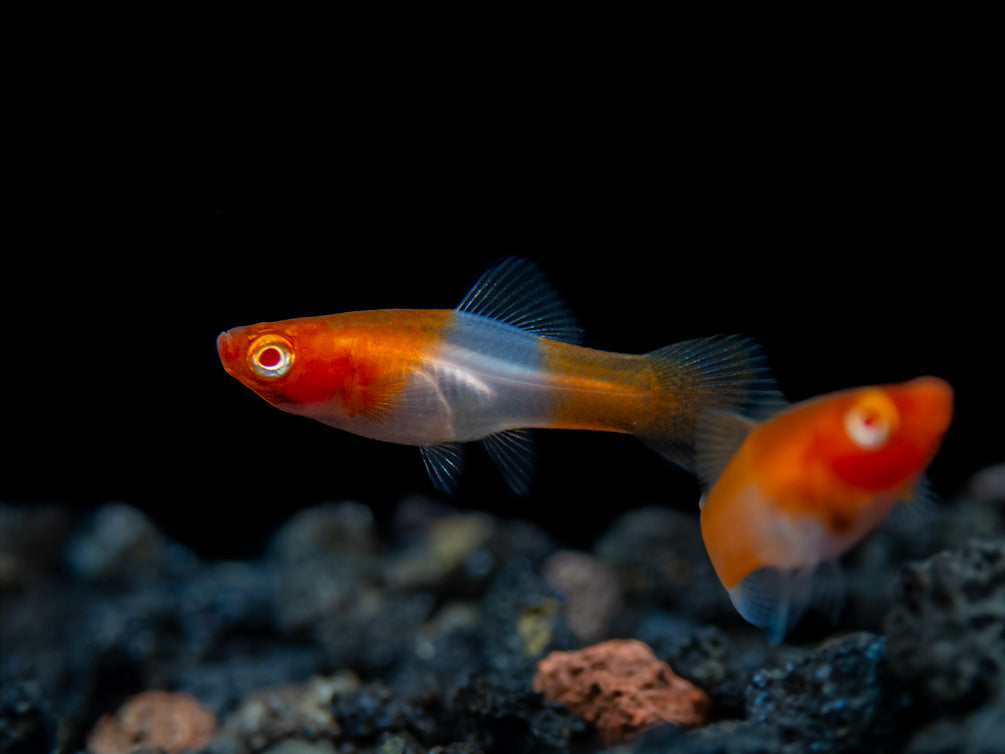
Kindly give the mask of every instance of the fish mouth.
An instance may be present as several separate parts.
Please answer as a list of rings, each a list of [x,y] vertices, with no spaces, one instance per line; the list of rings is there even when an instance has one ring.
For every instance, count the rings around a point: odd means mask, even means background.
[[[236,353],[237,349],[231,338],[229,331],[223,331],[218,335],[216,343],[219,356],[224,366],[229,370],[229,365],[233,362],[236,357]]]

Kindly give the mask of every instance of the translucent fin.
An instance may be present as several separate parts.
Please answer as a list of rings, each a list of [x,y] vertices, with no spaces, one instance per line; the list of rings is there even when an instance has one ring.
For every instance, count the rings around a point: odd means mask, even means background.
[[[400,401],[405,385],[405,379],[395,379],[373,382],[367,386],[365,400],[361,400],[359,406],[354,406],[367,420],[378,424],[386,422],[391,414],[400,408]]]
[[[903,503],[908,506],[916,506],[922,510],[926,510],[930,512],[940,504],[940,497],[934,486],[926,475],[921,474],[914,486],[912,496]]]
[[[582,330],[577,320],[537,267],[527,259],[510,258],[484,273],[458,306],[457,310],[479,315],[518,327],[539,336],[554,340],[576,344],[582,341]]]
[[[500,470],[511,489],[519,496],[529,493],[534,462],[534,450],[530,431],[525,429],[515,429],[487,436],[482,441],[487,453]]]
[[[697,420],[695,440],[695,469],[704,487],[711,487],[728,465],[745,440],[757,425],[755,420],[733,412],[713,409],[702,413]]]
[[[909,494],[900,502],[893,507],[881,525],[902,533],[906,533],[932,524],[939,511],[939,496],[934,487],[926,476],[922,474],[917,481]]]
[[[695,439],[698,417],[708,410],[733,411],[755,416],[774,410],[784,403],[756,342],[743,336],[729,335],[689,340],[648,353],[657,382],[657,390],[664,393],[655,395],[654,405],[665,407],[665,414],[639,433],[640,439],[671,460],[688,469],[695,468]]]
[[[767,567],[756,570],[744,577],[738,584],[728,591],[733,604],[741,616],[750,623],[765,630],[770,643],[774,645],[780,644],[788,630],[796,624],[806,610],[811,597],[815,565],[804,569],[790,570]]]
[[[445,494],[452,495],[456,492],[459,476],[463,467],[463,447],[461,443],[442,443],[437,445],[421,446],[420,450],[426,470],[434,487]]]
[[[843,571],[838,560],[827,560],[820,564],[812,575],[813,584],[811,594],[808,601],[814,607],[822,612],[832,625],[837,624],[845,601],[847,590]]]

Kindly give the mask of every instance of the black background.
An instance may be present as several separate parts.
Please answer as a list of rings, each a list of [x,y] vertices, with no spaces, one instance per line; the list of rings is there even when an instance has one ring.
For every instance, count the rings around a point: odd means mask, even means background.
[[[109,500],[128,502],[148,512],[173,536],[209,556],[253,555],[273,528],[302,506],[349,497],[372,505],[382,520],[405,494],[431,492],[417,450],[354,437],[270,407],[223,372],[214,347],[220,330],[258,321],[370,308],[452,308],[487,266],[512,253],[534,259],[580,317],[590,346],[635,353],[700,335],[739,331],[760,340],[781,386],[794,401],[848,386],[939,374],[956,387],[958,413],[930,475],[943,495],[951,495],[980,467],[1002,459],[1000,205],[988,180],[1001,181],[998,132],[980,90],[932,66],[853,71],[834,63],[805,69],[784,59],[685,71],[643,51],[618,66],[568,63],[531,78],[512,79],[505,66],[470,72],[446,59],[431,69],[389,68],[375,80],[341,68],[322,84],[300,82],[296,68],[224,64],[180,82],[169,69],[90,90],[90,78],[65,72],[43,115],[21,114],[25,138],[14,143],[21,164],[4,276],[3,384],[6,408],[0,499],[70,503],[84,510]],[[531,518],[572,543],[584,543],[625,508],[650,502],[687,508],[696,503],[695,483],[628,436],[540,431],[536,488],[526,499],[511,496],[497,472],[473,448],[456,505]]]

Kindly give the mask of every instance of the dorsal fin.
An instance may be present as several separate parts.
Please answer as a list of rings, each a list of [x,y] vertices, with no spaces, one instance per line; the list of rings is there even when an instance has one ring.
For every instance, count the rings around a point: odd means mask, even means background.
[[[483,274],[457,307],[457,311],[480,315],[517,327],[544,338],[576,344],[582,341],[582,330],[577,320],[537,267],[528,260],[514,257],[507,259]]]

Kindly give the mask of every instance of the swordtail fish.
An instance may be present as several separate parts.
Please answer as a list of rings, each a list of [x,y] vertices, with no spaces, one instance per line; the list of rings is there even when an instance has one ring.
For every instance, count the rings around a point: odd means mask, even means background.
[[[690,470],[694,465],[694,436],[698,416],[709,408],[742,411],[775,389],[757,344],[736,334],[688,340],[643,354],[623,354],[581,347],[581,326],[532,262],[511,257],[484,274],[454,310],[387,309],[351,312],[235,327],[218,335],[219,358],[227,372],[272,405],[361,436],[419,447],[433,485],[444,492],[454,492],[463,463],[462,444],[480,440],[514,492],[523,493],[529,489],[533,459],[531,428],[590,430],[633,434],[668,459]]]

